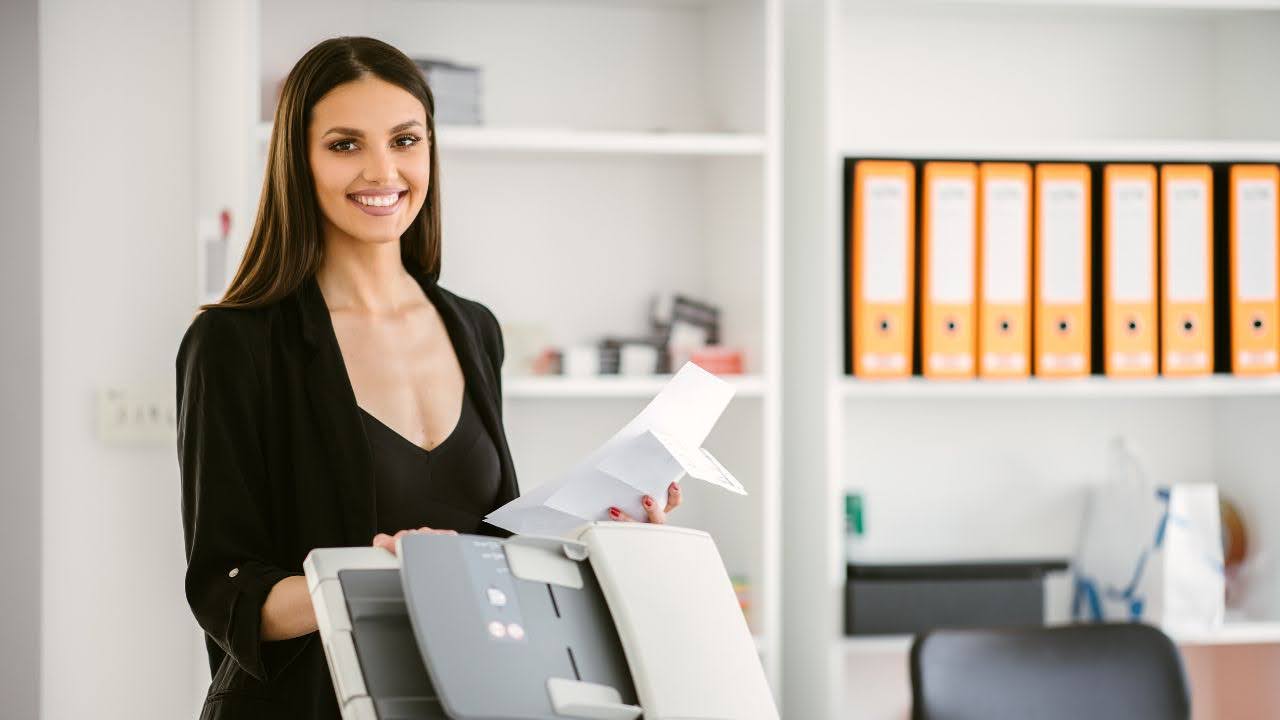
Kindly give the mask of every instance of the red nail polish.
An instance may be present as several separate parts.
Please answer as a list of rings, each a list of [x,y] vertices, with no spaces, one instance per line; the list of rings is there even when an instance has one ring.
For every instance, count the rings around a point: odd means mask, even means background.
[[[614,506],[609,509],[609,515],[615,518],[620,517],[620,510]]]
[[[643,499],[643,505],[647,508],[652,506],[652,499],[646,495]]]

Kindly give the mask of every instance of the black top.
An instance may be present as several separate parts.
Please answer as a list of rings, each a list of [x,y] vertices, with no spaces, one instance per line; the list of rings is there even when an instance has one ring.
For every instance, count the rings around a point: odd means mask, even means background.
[[[460,414],[456,426],[442,442],[429,451],[412,442],[362,408],[360,410],[373,456],[377,527],[378,531],[394,535],[398,530],[426,527],[472,532],[478,518],[493,509],[501,478],[498,454],[468,393],[464,390]]]
[[[373,456],[322,293],[312,275],[290,296],[253,309],[213,308],[197,314],[183,337],[176,356],[177,446],[182,488],[181,503],[186,558],[185,595],[205,635],[212,680],[201,718],[336,720],[341,716],[318,634],[269,643],[260,640],[260,609],[271,587],[285,577],[301,575],[304,558],[313,547],[368,546],[377,532]],[[476,410],[500,458],[499,488],[490,510],[515,498],[519,492],[502,421],[500,368],[504,353],[499,323],[485,306],[452,294],[437,284],[435,275],[408,268],[443,319]],[[467,530],[484,534],[507,536],[476,516]]]

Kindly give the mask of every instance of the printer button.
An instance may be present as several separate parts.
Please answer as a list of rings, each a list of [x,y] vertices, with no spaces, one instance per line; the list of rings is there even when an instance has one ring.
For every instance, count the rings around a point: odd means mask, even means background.
[[[491,621],[488,626],[489,633],[495,638],[502,638],[506,636],[506,627],[502,622],[496,621]]]
[[[236,578],[239,573],[239,568],[233,568],[229,571],[228,576],[230,578]]]
[[[507,602],[507,597],[503,591],[495,587],[491,587],[487,589],[487,595],[489,603],[494,606],[499,607],[505,606]]]

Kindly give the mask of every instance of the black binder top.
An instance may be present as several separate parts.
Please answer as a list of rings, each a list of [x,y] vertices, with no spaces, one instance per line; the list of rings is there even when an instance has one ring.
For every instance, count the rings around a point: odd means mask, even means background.
[[[890,564],[864,563],[848,563],[847,568],[847,580],[970,580],[993,579],[1039,579],[1049,572],[1066,570],[1070,565],[1066,559],[1032,559],[1034,560],[950,563]]]

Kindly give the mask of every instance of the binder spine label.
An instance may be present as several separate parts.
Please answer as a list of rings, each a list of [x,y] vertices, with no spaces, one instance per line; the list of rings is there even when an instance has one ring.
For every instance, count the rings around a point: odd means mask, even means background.
[[[1207,211],[1207,184],[1199,180],[1173,180],[1166,185],[1168,212],[1166,239],[1167,294],[1170,301],[1176,303],[1202,303],[1208,300],[1208,274],[1205,267],[1210,218]]]
[[[862,283],[862,300],[873,303],[902,303],[906,298],[907,259],[904,244],[908,234],[907,224],[911,221],[908,211],[908,186],[904,179],[890,177],[879,177],[866,180],[867,201],[864,207],[864,236],[866,247],[862,255],[862,267],[858,277]]]
[[[1077,304],[1086,301],[1086,291],[1085,240],[1088,236],[1085,188],[1079,182],[1050,180],[1043,183],[1044,200],[1042,206],[1045,216],[1042,221],[1044,229],[1042,248],[1044,269],[1042,297],[1047,304]]]
[[[1277,295],[1276,279],[1277,269],[1277,218],[1276,191],[1274,183],[1261,180],[1243,180],[1238,183],[1236,189],[1240,234],[1236,261],[1237,295],[1242,302],[1275,302]]]

